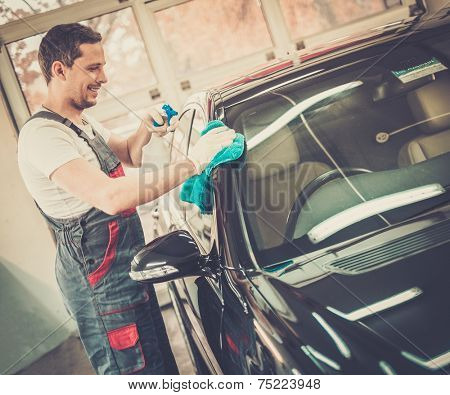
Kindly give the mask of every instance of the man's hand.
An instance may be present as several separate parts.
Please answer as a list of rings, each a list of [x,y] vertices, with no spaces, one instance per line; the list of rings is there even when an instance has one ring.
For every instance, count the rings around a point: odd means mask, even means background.
[[[236,136],[235,130],[229,129],[226,125],[221,127],[218,127],[211,130],[206,134],[200,137],[198,141],[190,151],[187,158],[192,162],[196,170],[197,174],[201,174],[217,153],[232,143]]]
[[[169,125],[167,121],[167,116],[164,110],[160,109],[150,109],[149,113],[141,123],[139,130],[145,129],[152,134],[156,134],[160,137],[162,137],[168,133],[174,131],[178,126],[179,121],[177,116],[172,117]],[[161,126],[155,126],[154,122],[159,125]]]

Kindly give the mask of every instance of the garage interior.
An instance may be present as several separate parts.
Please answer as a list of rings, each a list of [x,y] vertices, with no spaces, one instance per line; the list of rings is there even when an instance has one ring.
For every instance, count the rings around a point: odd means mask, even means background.
[[[41,103],[45,93],[45,84],[37,63],[37,49],[42,35],[56,24],[82,21],[102,33],[107,56],[108,92],[103,92],[97,105],[87,112],[115,133],[126,136],[138,126],[140,119],[150,107],[170,103],[175,108],[181,108],[186,99],[195,92],[238,76],[255,67],[278,58],[297,56],[295,51],[309,48],[402,19],[408,14],[412,0],[113,0],[0,0],[0,68],[1,86],[0,109],[0,167],[3,183],[0,193],[1,208],[0,243],[0,315],[1,319],[0,374],[93,374],[78,337],[74,323],[68,315],[60,297],[54,274],[55,244],[50,231],[23,184],[17,165],[17,138],[20,128]],[[165,286],[161,285],[156,289],[181,374],[193,374],[194,370],[183,341]],[[144,152],[144,165],[165,166],[169,148],[164,140],[153,139]],[[157,235],[153,214],[157,201],[139,207],[147,243]]]

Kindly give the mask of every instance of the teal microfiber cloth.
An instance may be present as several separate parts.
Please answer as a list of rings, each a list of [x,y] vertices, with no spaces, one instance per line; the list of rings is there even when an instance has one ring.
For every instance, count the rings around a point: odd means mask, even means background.
[[[211,178],[212,171],[221,164],[239,159],[245,151],[245,139],[242,134],[236,133],[236,136],[232,144],[224,148],[220,151],[215,156],[200,175],[196,175],[191,177],[183,183],[180,193],[180,199],[185,202],[192,203],[198,206],[202,214],[208,214],[212,213],[213,203],[213,188]],[[221,121],[215,120],[209,122],[204,130],[200,134],[202,136],[214,128],[225,126]]]

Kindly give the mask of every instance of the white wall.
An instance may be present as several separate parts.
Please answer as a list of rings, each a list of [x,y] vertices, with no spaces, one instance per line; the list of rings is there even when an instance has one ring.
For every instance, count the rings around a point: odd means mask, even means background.
[[[49,229],[34,204],[20,177],[16,159],[17,145],[16,132],[9,118],[4,100],[0,96],[0,178],[1,182],[0,193],[0,324],[0,374],[13,373],[26,366],[65,340],[74,329],[73,321],[69,319],[58,290],[54,274],[55,247]]]

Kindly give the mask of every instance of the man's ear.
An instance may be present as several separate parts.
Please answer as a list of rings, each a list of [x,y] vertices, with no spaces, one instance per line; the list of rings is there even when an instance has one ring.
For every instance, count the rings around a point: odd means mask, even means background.
[[[64,64],[60,61],[56,61],[52,63],[51,71],[53,76],[58,79],[64,81],[66,80],[66,68]]]

